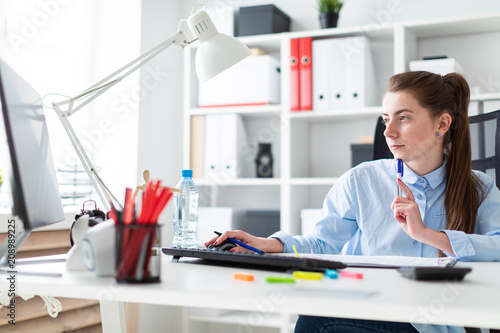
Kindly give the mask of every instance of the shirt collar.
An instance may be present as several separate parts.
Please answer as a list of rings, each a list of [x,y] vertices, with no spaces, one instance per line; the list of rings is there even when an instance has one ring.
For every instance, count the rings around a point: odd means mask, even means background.
[[[411,184],[415,184],[420,178],[426,179],[430,186],[434,189],[439,185],[445,180],[446,171],[447,158],[445,154],[442,166],[435,170],[425,175],[420,176],[415,173],[409,168],[404,163],[403,168],[404,168],[403,173],[403,180],[407,183]],[[397,174],[397,159],[394,159],[394,169]]]

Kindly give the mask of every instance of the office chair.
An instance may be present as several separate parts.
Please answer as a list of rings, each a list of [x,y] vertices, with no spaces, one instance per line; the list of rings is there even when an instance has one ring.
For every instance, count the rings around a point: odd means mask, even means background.
[[[472,159],[472,168],[487,173],[495,182],[496,186],[500,189],[498,178],[500,178],[500,110],[496,111],[469,117],[471,139]],[[477,328],[465,327],[466,333],[479,333],[481,329]],[[500,333],[500,330],[490,328],[489,333]]]
[[[377,120],[374,139],[373,152],[373,160],[382,159],[393,159],[394,157],[388,146],[384,135],[385,127],[382,116],[380,116]]]
[[[472,168],[486,173],[494,180],[496,185],[500,188],[499,184],[500,172],[500,110],[492,112],[469,117],[470,130],[471,136],[472,160]]]

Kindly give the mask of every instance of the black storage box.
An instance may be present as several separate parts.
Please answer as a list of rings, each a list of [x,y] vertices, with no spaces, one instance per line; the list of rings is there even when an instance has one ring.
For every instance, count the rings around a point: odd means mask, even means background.
[[[363,162],[373,160],[373,144],[351,144],[352,162],[352,167],[353,167]]]
[[[239,12],[237,36],[244,36],[266,34],[285,32],[290,31],[290,17],[283,12],[274,5],[270,4],[271,5],[265,5],[245,7],[240,7]]]
[[[239,221],[232,225],[234,229],[239,229],[247,232],[255,236],[260,237],[267,237],[275,232],[280,230],[280,210],[249,210],[245,212],[245,217]]]

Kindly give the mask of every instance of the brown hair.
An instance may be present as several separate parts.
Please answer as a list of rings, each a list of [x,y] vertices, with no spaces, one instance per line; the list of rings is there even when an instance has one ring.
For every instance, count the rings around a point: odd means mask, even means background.
[[[446,219],[446,229],[463,231],[469,234],[474,233],[478,209],[484,197],[484,190],[481,182],[472,171],[471,160],[471,145],[468,115],[468,109],[470,98],[470,91],[468,83],[463,76],[457,73],[451,73],[443,76],[423,71],[401,73],[394,75],[389,81],[387,92],[406,91],[412,95],[422,107],[428,110],[431,117],[437,118],[444,113],[448,113],[452,119],[451,125],[444,137],[444,149],[447,154],[445,201]]]

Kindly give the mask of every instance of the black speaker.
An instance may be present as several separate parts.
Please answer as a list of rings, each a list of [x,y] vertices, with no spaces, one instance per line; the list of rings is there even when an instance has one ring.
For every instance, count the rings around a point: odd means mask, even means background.
[[[258,178],[269,178],[273,177],[273,169],[272,167],[273,163],[273,159],[271,151],[271,143],[259,143],[259,150],[257,155],[255,159],[256,167],[256,174]]]

